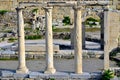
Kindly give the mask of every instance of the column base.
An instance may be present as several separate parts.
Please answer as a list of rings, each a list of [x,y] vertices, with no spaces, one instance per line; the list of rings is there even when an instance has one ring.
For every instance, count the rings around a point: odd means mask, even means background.
[[[29,71],[26,67],[24,68],[18,68],[16,71],[16,73],[28,73]]]
[[[52,68],[48,69],[43,73],[48,74],[54,74],[56,71],[56,69]]]

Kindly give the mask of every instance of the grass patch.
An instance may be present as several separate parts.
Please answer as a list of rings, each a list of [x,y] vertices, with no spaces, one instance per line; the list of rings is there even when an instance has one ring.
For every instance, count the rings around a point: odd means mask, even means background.
[[[35,13],[33,12],[37,13],[38,12],[38,8],[36,8],[32,10],[32,13]]]
[[[42,36],[40,35],[28,35],[24,37],[26,38],[24,39],[31,40],[42,39]]]
[[[18,60],[18,58],[0,58],[1,62],[3,59],[4,61],[13,60]]]
[[[9,38],[8,41],[9,42],[13,42],[18,39],[11,37],[13,38]]]
[[[71,28],[55,28],[54,27],[53,32],[70,32],[71,30]]]
[[[26,27],[23,29],[26,31],[32,31],[32,28]]]
[[[0,10],[0,15],[3,15],[9,11],[6,10]]]
[[[86,32],[96,32],[102,30],[99,28],[86,28],[86,30],[85,28]]]

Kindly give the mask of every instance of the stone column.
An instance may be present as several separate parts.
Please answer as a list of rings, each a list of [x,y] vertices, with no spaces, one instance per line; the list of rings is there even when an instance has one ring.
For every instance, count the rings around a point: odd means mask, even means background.
[[[82,49],[85,49],[86,45],[85,47],[86,44],[85,43],[85,24],[86,23],[82,22]]]
[[[105,70],[109,69],[109,45],[110,47],[109,42],[109,30],[110,32],[109,27],[110,27],[109,18],[109,11],[110,10],[106,9],[104,11],[104,68]]]
[[[16,8],[17,14],[18,23],[17,21],[18,31],[18,55],[19,59],[18,68],[16,71],[18,73],[27,73],[28,71],[27,66],[26,68],[25,54],[25,46],[24,33],[24,21],[22,13],[22,9],[24,8]]]
[[[46,69],[45,73],[52,73],[52,74],[56,72],[55,67],[54,69],[53,56],[53,40],[52,27],[52,7],[45,7],[47,8],[43,8],[45,9],[46,23],[46,53],[47,51],[46,56],[46,62],[47,60],[46,65]]]
[[[100,16],[101,22],[100,21],[101,29],[100,33],[101,32],[100,38],[101,36],[101,43],[100,41],[101,50],[104,50],[104,12],[101,12]]]
[[[74,28],[72,28],[71,31],[71,48],[74,49]]]
[[[74,46],[75,60],[75,73],[77,74],[81,74],[82,72],[82,25],[81,12],[81,8],[83,7],[76,7],[72,8],[74,9]]]

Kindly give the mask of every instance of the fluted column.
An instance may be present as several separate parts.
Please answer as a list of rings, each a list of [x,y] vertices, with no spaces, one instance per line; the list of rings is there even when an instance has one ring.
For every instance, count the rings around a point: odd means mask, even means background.
[[[24,21],[22,12],[22,8],[16,8],[17,13],[17,17],[18,21],[17,19],[18,33],[18,54],[19,62],[18,60],[19,64],[18,62],[18,68],[16,72],[19,73],[27,73],[28,71],[27,67],[26,66],[25,53],[25,46],[24,33]]]
[[[46,69],[45,73],[52,73],[52,74],[56,72],[55,67],[54,69],[53,56],[53,40],[52,27],[52,7],[48,7],[44,8],[45,10],[46,24]]]
[[[81,7],[75,7],[73,8],[74,10],[74,46],[75,60],[75,73],[77,74],[81,74],[82,72],[82,25],[81,12]]]
[[[110,27],[109,18],[109,11],[110,10],[106,9],[104,11],[104,68],[105,70],[109,69],[109,45],[110,47],[109,42],[109,30],[110,32],[109,27]]]

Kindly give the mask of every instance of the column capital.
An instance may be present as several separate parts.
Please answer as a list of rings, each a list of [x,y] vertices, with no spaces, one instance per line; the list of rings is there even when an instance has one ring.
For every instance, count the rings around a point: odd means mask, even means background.
[[[73,9],[76,10],[82,10],[83,8],[83,6],[73,6]]]
[[[107,6],[104,6],[104,11],[109,11],[110,10],[110,6],[109,5],[105,5]]]
[[[25,9],[22,7],[17,7],[16,9],[17,11]]]
[[[53,7],[43,7],[44,10],[47,11],[51,10]]]

